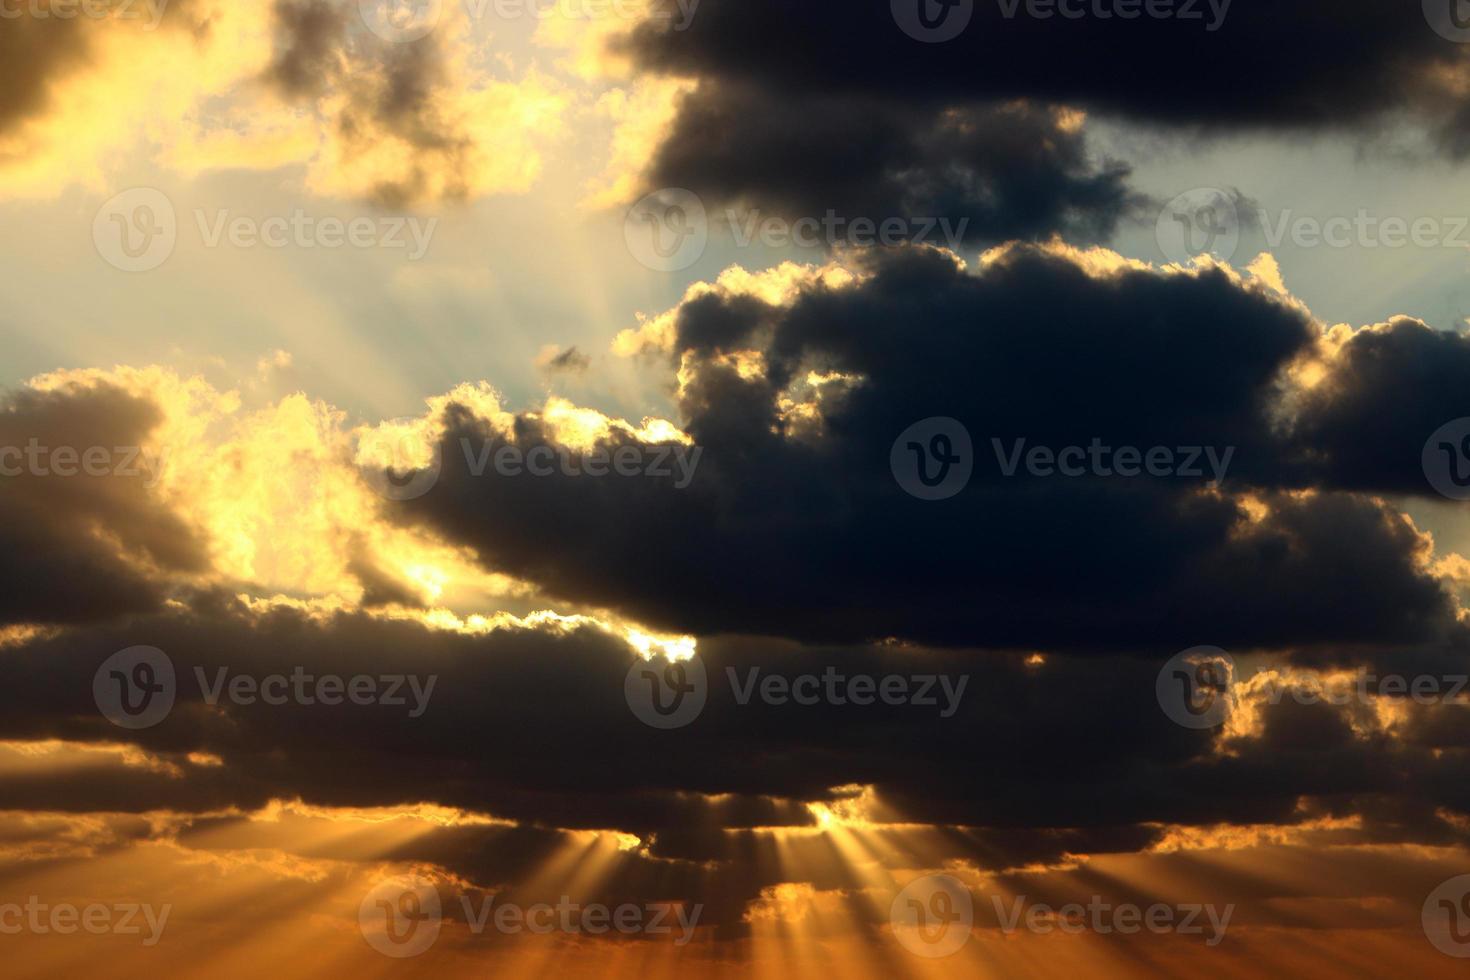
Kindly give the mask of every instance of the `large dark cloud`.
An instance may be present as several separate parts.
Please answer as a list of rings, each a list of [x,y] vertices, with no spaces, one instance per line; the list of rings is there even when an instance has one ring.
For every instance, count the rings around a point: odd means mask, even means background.
[[[947,43],[922,43],[903,33],[888,2],[821,0],[794,9],[782,0],[705,0],[685,30],[669,30],[679,17],[658,17],[613,42],[645,71],[698,79],[644,176],[648,187],[687,187],[714,199],[797,216],[836,212],[852,217],[947,215],[972,218],[969,236],[976,240],[1068,234],[1073,240],[1106,238],[1129,211],[1126,164],[1094,159],[1077,124],[1059,126],[1059,106],[1193,136],[1202,133],[1335,131],[1375,138],[1386,121],[1405,116],[1427,124],[1453,153],[1463,153],[1464,110],[1447,79],[1466,68],[1464,49],[1434,33],[1417,5],[1388,5],[1367,0],[1235,1],[1219,24],[1207,1],[1188,5],[1198,18],[1110,17],[1088,16],[1031,18],[1024,4],[1009,18],[1003,2],[976,0],[968,29]]]
[[[1063,254],[1024,248],[1004,253],[975,275],[937,251],[917,250],[869,258],[871,277],[854,288],[809,287],[787,307],[713,292],[691,301],[677,315],[674,360],[681,362],[680,410],[703,457],[687,489],[668,480],[570,477],[477,478],[469,474],[462,445],[481,446],[496,433],[467,411],[451,413],[440,485],[401,512],[477,548],[487,566],[532,580],[552,594],[620,610],[641,621],[693,633],[758,632],[812,640],[871,640],[891,636],[964,647],[1171,650],[1206,642],[1245,646],[1428,641],[1452,622],[1449,597],[1423,567],[1424,543],[1398,515],[1379,501],[1346,493],[1279,428],[1288,367],[1316,350],[1318,331],[1301,309],[1219,271],[1174,276],[1136,268],[1098,274]],[[1206,454],[1197,477],[1005,476],[1000,457],[1024,446],[1210,447],[1219,459],[1233,452],[1223,489],[1210,489]],[[975,475],[963,493],[937,504],[907,496],[890,470],[890,446],[915,421],[943,415],[964,423],[974,441]],[[820,397],[817,426],[782,402],[811,370],[861,379]],[[765,371],[742,373],[728,355],[751,347],[763,355]],[[525,418],[515,438],[528,445],[551,437]]]
[[[202,543],[170,508],[151,493],[149,485],[162,475],[149,469],[167,461],[139,449],[160,418],[156,407],[147,400],[110,388],[88,390],[64,388],[48,392],[18,391],[0,402],[0,463],[9,475],[0,475],[0,623],[38,624],[95,620],[157,609],[167,592],[158,581],[168,573],[203,570],[206,561]],[[90,473],[83,465],[88,451],[98,455]]]

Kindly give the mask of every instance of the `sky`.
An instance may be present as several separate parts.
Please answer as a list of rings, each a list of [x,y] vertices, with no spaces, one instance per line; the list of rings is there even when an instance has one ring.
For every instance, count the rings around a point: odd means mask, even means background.
[[[1470,214],[1470,36],[1456,0],[804,0],[0,0],[0,879],[0,944],[7,977],[666,976],[846,977],[1459,976],[1470,958]]]

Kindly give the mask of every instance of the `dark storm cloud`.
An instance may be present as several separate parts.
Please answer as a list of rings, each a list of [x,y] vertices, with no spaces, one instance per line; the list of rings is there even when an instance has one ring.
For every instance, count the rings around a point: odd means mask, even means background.
[[[20,391],[0,400],[0,461],[7,475],[0,475],[0,624],[90,621],[156,609],[165,595],[149,568],[163,572],[201,570],[205,560],[201,545],[173,512],[150,495],[148,486],[166,460],[138,451],[143,439],[160,419],[153,404],[111,388],[94,390]],[[88,451],[102,454],[89,474],[84,464]]]
[[[1018,99],[1064,104],[1136,120],[1200,129],[1326,129],[1358,127],[1389,110],[1438,111],[1434,75],[1465,65],[1464,49],[1432,31],[1418,4],[1391,5],[1367,0],[1234,0],[1218,30],[1205,29],[1212,18],[1205,2],[1194,5],[1203,18],[1029,17],[1024,3],[1011,18],[997,0],[976,0],[969,28],[953,40],[938,44],[919,43],[900,30],[888,3],[815,0],[796,9],[781,0],[705,0],[685,31],[664,31],[654,19],[623,43],[647,70],[759,85],[775,99],[812,93],[881,96],[928,108]]]
[[[284,95],[291,97],[319,95],[340,70],[342,54],[340,48],[345,38],[347,19],[342,9],[330,0],[306,0],[302,2],[278,0],[274,8],[277,28],[281,37],[275,59],[268,71],[268,77]]]
[[[1131,269],[1096,275],[1065,256],[1020,247],[971,275],[941,253],[922,249],[870,257],[872,277],[854,288],[808,287],[786,308],[745,296],[705,295],[682,307],[675,324],[682,424],[703,452],[693,481],[572,477],[486,479],[470,476],[461,446],[493,438],[486,421],[452,410],[440,483],[401,512],[477,549],[486,566],[531,580],[553,595],[620,610],[636,620],[690,633],[754,632],[813,640],[854,641],[896,636],[923,642],[996,648],[1173,650],[1204,641],[1257,647],[1340,642],[1427,642],[1452,622],[1449,596],[1423,568],[1423,542],[1390,508],[1320,480],[1281,439],[1275,419],[1286,368],[1316,349],[1318,331],[1302,310],[1216,270],[1190,276]],[[1022,438],[1028,447],[1107,446],[1234,448],[1223,490],[1209,490],[1204,465],[1196,479],[1004,476],[1002,460]],[[975,475],[965,492],[941,503],[919,501],[901,490],[889,465],[890,446],[910,424],[939,415],[961,420],[975,442]],[[783,413],[782,397],[812,370],[862,379],[821,400],[820,435]],[[743,374],[721,356],[751,346],[764,353],[765,373]],[[524,446],[551,438],[526,418],[517,436]],[[1277,492],[1305,482],[1319,490],[1304,496]]]
[[[1425,474],[1422,452],[1431,435],[1452,420],[1470,417],[1470,338],[1463,334],[1435,331],[1416,319],[1398,318],[1385,326],[1357,331],[1330,361],[1331,370],[1322,383],[1305,394],[1293,428],[1293,438],[1301,456],[1314,475],[1335,485],[1368,491],[1428,495],[1435,493]]]
[[[976,0],[968,29],[946,43],[922,43],[903,33],[889,3],[818,0],[796,8],[783,0],[705,0],[686,29],[669,31],[670,17],[657,17],[612,43],[645,72],[698,79],[643,178],[647,187],[685,187],[722,204],[743,204],[792,217],[812,215],[969,217],[972,241],[1062,233],[1074,240],[1105,240],[1138,200],[1126,185],[1127,163],[1094,159],[1079,128],[1059,125],[1060,107],[1162,128],[1188,138],[1204,133],[1345,132],[1375,140],[1387,120],[1402,116],[1428,123],[1449,153],[1463,155],[1466,110],[1449,79],[1466,68],[1465,49],[1432,31],[1418,5],[1356,0],[1234,0],[1220,24],[1205,2],[1192,5],[1200,19],[1079,16],[1030,17],[1025,2],[1009,17],[1005,0]],[[952,17],[972,5],[944,8]]]
[[[1083,134],[1048,110],[1023,104],[954,108],[916,106],[885,97],[776,94],[755,84],[706,85],[684,97],[674,130],[655,155],[645,180],[650,186],[688,187],[720,204],[737,204],[790,217],[824,217],[829,210],[846,219],[945,218],[958,236],[980,239],[1045,237],[1059,231],[1073,240],[1105,240],[1135,201],[1126,187],[1127,166],[1090,159]],[[938,233],[912,227],[904,237],[943,243]]]
[[[450,828],[404,842],[381,859],[435,862],[484,886],[518,884],[577,828],[625,831],[642,837],[646,851],[622,854],[594,899],[704,901],[711,923],[737,928],[746,904],[769,886],[794,879],[825,888],[860,888],[856,869],[825,859],[832,843],[822,834],[788,840],[783,862],[766,827],[816,828],[804,801],[833,803],[854,792],[834,787],[870,785],[882,810],[872,815],[874,834],[923,834],[926,853],[998,870],[1061,860],[1068,854],[1130,852],[1154,844],[1167,824],[1299,824],[1326,816],[1365,818],[1343,842],[1461,842],[1469,751],[1352,730],[1360,706],[1266,704],[1257,733],[1237,738],[1175,726],[1155,702],[1156,662],[1139,658],[1055,658],[1031,667],[1013,658],[890,647],[822,648],[733,637],[703,644],[710,691],[704,712],[687,727],[671,733],[644,726],[624,702],[623,681],[634,656],[626,645],[592,626],[564,633],[512,629],[472,638],[344,613],[316,622],[287,609],[259,618],[222,600],[120,626],[79,629],[7,650],[7,684],[0,688],[0,739],[132,742],[175,769],[105,763],[10,772],[0,786],[0,808],[74,812],[216,812],[299,798],[311,806],[387,807],[428,802],[515,820],[516,826]],[[193,669],[262,676],[299,667],[314,675],[412,673],[438,677],[427,712],[416,718],[393,706],[204,703]],[[953,714],[913,704],[739,704],[730,677],[821,675],[830,668],[846,676],[940,674],[967,682]],[[179,680],[173,712],[154,728],[125,733],[102,718],[92,702],[92,673],[113,650],[141,642],[169,653]],[[239,819],[204,817],[182,835],[185,846],[249,846],[210,833]],[[345,858],[324,835],[319,845],[283,845],[313,858]],[[223,765],[198,765],[188,753],[218,755]],[[886,826],[891,820],[931,826],[917,831]]]

